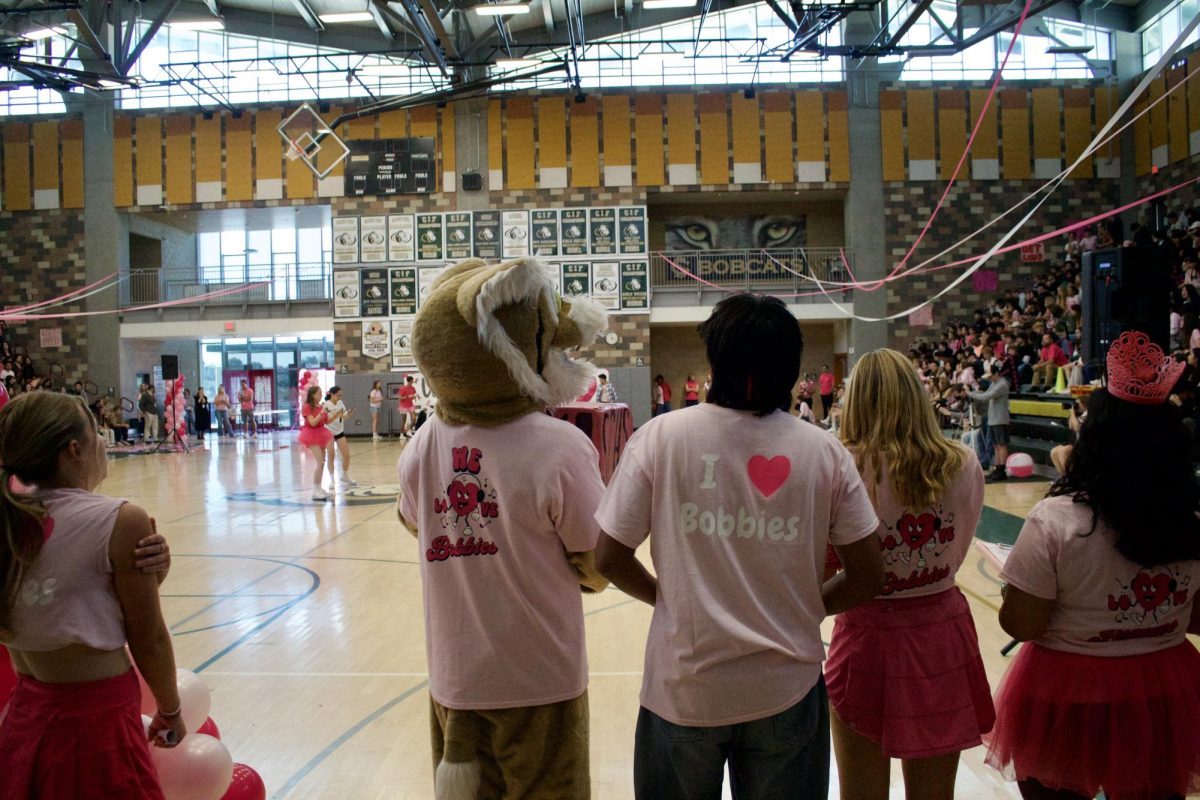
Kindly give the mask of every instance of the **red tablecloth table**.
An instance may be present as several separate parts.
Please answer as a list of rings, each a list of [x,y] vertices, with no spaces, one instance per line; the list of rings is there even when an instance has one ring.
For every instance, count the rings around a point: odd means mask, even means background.
[[[576,402],[558,406],[551,410],[552,415],[575,425],[591,439],[599,454],[599,470],[606,485],[613,475],[628,440],[633,435],[633,419],[628,405],[621,403],[608,403]]]

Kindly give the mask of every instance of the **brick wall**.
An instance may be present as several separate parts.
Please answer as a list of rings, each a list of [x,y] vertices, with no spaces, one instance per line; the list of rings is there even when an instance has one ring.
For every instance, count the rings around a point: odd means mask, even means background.
[[[1173,163],[1159,169],[1158,173],[1144,176],[1138,179],[1138,196],[1142,197],[1171,187],[1196,177],[1200,172],[1200,154],[1183,161]],[[1194,183],[1163,198],[1166,209],[1175,211],[1200,205],[1200,188]],[[1151,220],[1149,205],[1143,205],[1138,209],[1137,220],[1144,224]]]
[[[1040,186],[1040,181],[999,181],[959,183],[952,191],[928,234],[908,264],[913,266],[941,251],[1013,206]],[[910,327],[906,317],[888,323],[889,345],[903,350],[914,340],[938,335],[948,321],[969,320],[974,309],[987,305],[999,295],[1024,288],[1055,259],[1061,250],[1057,242],[1046,242],[1047,264],[1022,264],[1019,251],[994,257],[982,268],[998,271],[998,292],[976,293],[970,278],[933,303],[933,327]],[[888,271],[899,263],[937,202],[944,187],[938,183],[895,183],[886,183],[882,223],[887,229]],[[1116,206],[1120,195],[1116,181],[1078,181],[1058,190],[1008,244],[1014,243]],[[888,285],[888,313],[900,312],[937,293],[969,267],[965,266],[907,277]],[[944,263],[982,254],[1029,209],[1025,206],[937,263]]]
[[[4,305],[26,305],[51,299],[86,285],[83,217],[80,211],[44,210],[24,213],[0,212],[0,297]],[[87,349],[86,324],[83,317],[45,320],[16,321],[9,324],[9,339],[16,346],[25,347],[33,359],[37,374],[46,374],[53,365],[60,365],[64,370],[63,379],[67,384],[86,379]],[[62,328],[62,347],[41,348],[40,331],[54,328]],[[53,314],[85,310],[82,303],[33,310],[29,313]]]

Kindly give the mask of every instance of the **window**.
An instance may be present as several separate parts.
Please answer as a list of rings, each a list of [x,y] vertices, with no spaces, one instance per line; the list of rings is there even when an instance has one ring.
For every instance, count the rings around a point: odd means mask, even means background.
[[[1200,12],[1200,0],[1178,0],[1175,4],[1161,13],[1142,29],[1141,37],[1143,61],[1143,69],[1148,70],[1153,68],[1168,48],[1180,34],[1185,26]],[[1198,26],[1182,45],[1181,49],[1200,41],[1200,26]]]

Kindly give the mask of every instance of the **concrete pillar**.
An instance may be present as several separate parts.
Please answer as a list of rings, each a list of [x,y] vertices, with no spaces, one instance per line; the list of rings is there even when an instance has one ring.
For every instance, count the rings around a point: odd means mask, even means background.
[[[1142,47],[1140,34],[1114,32],[1113,37],[1115,72],[1120,102],[1124,102],[1135,87],[1142,72]],[[1134,136],[1134,126],[1130,127],[1120,135],[1120,176],[1119,185],[1121,206],[1134,201],[1138,198],[1138,184],[1135,167],[1136,154]],[[1136,209],[1122,216],[1127,238],[1130,224],[1137,220],[1143,209]]]
[[[455,134],[457,161],[459,172],[456,200],[457,210],[488,210],[495,207],[490,201],[489,192],[503,188],[489,186],[488,137],[488,101],[485,96],[457,102],[455,106]],[[481,176],[484,189],[468,192],[463,189],[461,175],[467,172],[476,172]]]
[[[876,59],[869,58],[852,64],[847,73],[847,88],[849,95],[849,150],[851,169],[851,181],[844,205],[846,246],[850,250],[856,278],[861,281],[882,278],[888,271],[883,219],[884,197],[879,103],[880,69]],[[854,321],[851,325],[848,363],[851,367],[859,355],[886,346],[888,341],[887,323]],[[854,296],[855,313],[860,316],[881,317],[887,314],[886,288],[875,292],[855,291]],[[873,36],[873,26],[868,12],[858,12],[849,18],[846,31],[846,43],[868,43]]]
[[[128,263],[128,237],[126,220],[116,211],[113,200],[113,101],[110,96],[90,98],[84,102],[84,178],[85,184],[84,217],[86,277],[88,283],[95,282],[114,272],[126,270]],[[132,390],[120,385],[120,326],[119,315],[114,313],[87,317],[88,375],[104,392],[113,392],[117,397]],[[90,296],[86,301],[86,311],[113,310],[119,308],[119,292],[115,289]]]

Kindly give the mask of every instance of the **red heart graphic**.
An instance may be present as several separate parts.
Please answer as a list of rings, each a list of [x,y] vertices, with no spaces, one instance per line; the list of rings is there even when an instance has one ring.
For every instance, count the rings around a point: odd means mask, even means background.
[[[902,540],[913,550],[918,550],[928,542],[934,535],[936,531],[936,517],[930,513],[922,513],[919,517],[907,513],[898,521],[897,528]]]
[[[769,498],[780,489],[790,474],[790,460],[784,456],[776,456],[769,459],[760,455],[755,455],[748,460],[747,469],[750,480],[765,498]]]
[[[472,483],[465,483],[457,479],[449,485],[447,492],[449,503],[459,518],[467,516],[478,506],[479,487]]]
[[[1168,600],[1170,595],[1172,580],[1168,574],[1157,574],[1152,576],[1144,572],[1139,572],[1135,577],[1132,583],[1131,589],[1139,605],[1148,612],[1151,612]]]

